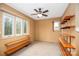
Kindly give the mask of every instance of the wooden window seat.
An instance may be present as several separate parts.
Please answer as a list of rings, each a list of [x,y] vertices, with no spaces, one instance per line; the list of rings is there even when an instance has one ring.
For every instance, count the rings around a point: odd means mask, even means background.
[[[4,50],[5,55],[11,55],[13,53],[26,46],[29,44],[30,44],[30,39],[23,38],[23,39],[16,40],[5,44],[6,48],[5,52]]]

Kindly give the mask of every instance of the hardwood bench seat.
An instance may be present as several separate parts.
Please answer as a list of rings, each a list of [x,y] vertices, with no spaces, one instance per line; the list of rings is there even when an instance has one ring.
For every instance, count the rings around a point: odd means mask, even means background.
[[[5,44],[6,48],[7,47],[20,43],[24,41],[30,41],[28,40],[24,39],[20,39],[18,40],[12,41]]]
[[[17,51],[25,46],[28,46],[26,45],[30,44],[30,39],[28,38],[29,39],[23,38],[21,39],[9,42],[5,44],[6,48],[7,49],[3,52],[7,55],[9,55]]]

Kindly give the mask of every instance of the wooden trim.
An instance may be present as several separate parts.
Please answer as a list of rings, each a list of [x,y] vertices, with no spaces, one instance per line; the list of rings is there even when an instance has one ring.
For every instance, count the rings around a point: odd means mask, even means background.
[[[74,24],[73,26],[69,26],[61,27],[61,29],[66,29],[75,28]]]
[[[52,27],[54,33],[54,21],[52,21]]]

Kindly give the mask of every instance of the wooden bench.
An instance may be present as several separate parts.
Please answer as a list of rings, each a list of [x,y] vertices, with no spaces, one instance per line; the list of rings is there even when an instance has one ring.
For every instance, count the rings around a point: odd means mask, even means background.
[[[6,50],[4,51],[5,55],[9,55],[13,53],[26,46],[29,44],[30,44],[30,39],[28,38],[29,39],[23,38],[21,39],[20,39],[6,43],[5,46],[6,46]]]

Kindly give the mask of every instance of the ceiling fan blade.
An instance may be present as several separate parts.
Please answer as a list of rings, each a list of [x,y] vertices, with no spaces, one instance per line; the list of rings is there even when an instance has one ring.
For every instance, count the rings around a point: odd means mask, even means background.
[[[39,11],[37,9],[33,9],[37,12]]]
[[[49,12],[47,11],[49,10],[45,10],[45,11],[42,12],[44,13]]]
[[[43,14],[42,15],[46,17],[49,15]]]
[[[38,9],[41,10],[41,8]]]
[[[39,12],[42,12],[41,9],[42,8],[39,8]]]
[[[33,15],[38,15],[36,14],[30,14]]]

